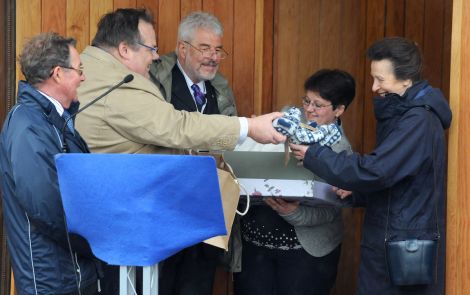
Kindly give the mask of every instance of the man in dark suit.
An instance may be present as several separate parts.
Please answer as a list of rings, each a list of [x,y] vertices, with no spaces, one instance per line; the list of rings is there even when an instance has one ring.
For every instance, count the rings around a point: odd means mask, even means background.
[[[222,114],[232,116],[236,115],[235,99],[227,81],[218,71],[220,61],[226,58],[227,54],[222,45],[223,28],[216,17],[207,13],[197,12],[189,15],[182,21],[179,27],[176,51],[162,57],[151,65],[150,72],[152,80],[160,89],[166,100],[172,103],[177,110],[197,111],[207,114]],[[199,89],[205,96],[203,100],[199,102],[194,90],[193,84],[197,85]]]
[[[208,114],[222,114],[232,116],[236,116],[236,110],[234,97],[226,79],[218,71],[220,61],[228,56],[222,46],[223,27],[215,16],[201,12],[195,12],[183,19],[179,26],[177,47],[175,51],[162,57],[151,65],[150,74],[152,80],[160,89],[166,100],[172,103],[175,109]],[[160,280],[160,294],[167,295],[183,295],[188,294],[211,295],[216,267],[220,258],[223,254],[223,250],[203,243],[199,243],[181,251],[161,263]]]

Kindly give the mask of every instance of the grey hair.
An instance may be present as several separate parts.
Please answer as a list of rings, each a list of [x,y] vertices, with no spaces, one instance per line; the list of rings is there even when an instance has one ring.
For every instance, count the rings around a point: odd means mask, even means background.
[[[200,12],[194,12],[185,17],[181,22],[178,29],[178,40],[191,42],[193,38],[195,30],[200,28],[207,29],[211,31],[215,34],[221,37],[223,36],[223,27],[217,17],[211,14],[198,11]]]
[[[65,38],[54,32],[46,32],[38,35],[29,40],[25,45],[19,58],[21,70],[26,79],[30,84],[34,85],[41,83],[49,78],[53,69],[58,66],[70,67],[70,51],[69,46],[75,46],[76,42],[74,38]]]

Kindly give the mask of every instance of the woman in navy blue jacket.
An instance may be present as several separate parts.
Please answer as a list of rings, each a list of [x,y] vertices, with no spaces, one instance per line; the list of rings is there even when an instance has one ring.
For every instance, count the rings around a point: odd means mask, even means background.
[[[333,185],[353,192],[352,197],[356,205],[366,207],[361,244],[361,258],[357,294],[444,294],[445,225],[444,220],[445,197],[446,145],[444,130],[450,126],[451,112],[447,102],[439,90],[431,87],[427,81],[421,80],[422,61],[420,51],[413,42],[399,37],[378,40],[368,49],[368,57],[371,61],[371,75],[374,79],[372,90],[378,94],[373,100],[377,126],[376,134],[377,140],[375,149],[368,155],[336,153],[327,147],[316,144],[309,146],[291,145],[294,155],[304,161],[304,166]],[[390,280],[386,264],[385,239],[396,241],[410,239],[431,240],[439,238],[439,246],[436,284],[403,286],[396,286]],[[338,194],[345,196],[347,192],[339,189]]]

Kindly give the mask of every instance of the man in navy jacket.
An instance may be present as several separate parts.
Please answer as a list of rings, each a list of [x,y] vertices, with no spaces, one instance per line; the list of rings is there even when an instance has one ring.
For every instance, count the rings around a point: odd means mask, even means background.
[[[45,33],[32,38],[25,46],[20,57],[20,65],[26,81],[19,81],[17,102],[8,115],[4,123],[0,141],[0,157],[3,198],[4,221],[7,231],[7,240],[18,294],[76,294],[79,288],[82,294],[95,294],[97,290],[97,263],[86,247],[79,247],[80,239],[72,236],[68,239],[54,159],[55,155],[62,152],[65,139],[69,152],[80,153],[87,153],[89,148],[71,124],[65,124],[66,117],[78,110],[77,88],[85,78],[82,71],[80,58],[73,39],[66,39],[54,33]]]

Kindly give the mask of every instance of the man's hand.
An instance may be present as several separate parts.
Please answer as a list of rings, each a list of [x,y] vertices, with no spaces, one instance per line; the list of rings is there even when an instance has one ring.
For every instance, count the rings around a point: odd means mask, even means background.
[[[254,140],[260,143],[266,144],[267,143],[272,143],[277,144],[285,141],[287,137],[283,135],[276,131],[272,125],[272,121],[283,116],[283,113],[277,112],[273,113],[267,114],[253,118],[247,118],[248,122],[248,137],[250,137]]]

